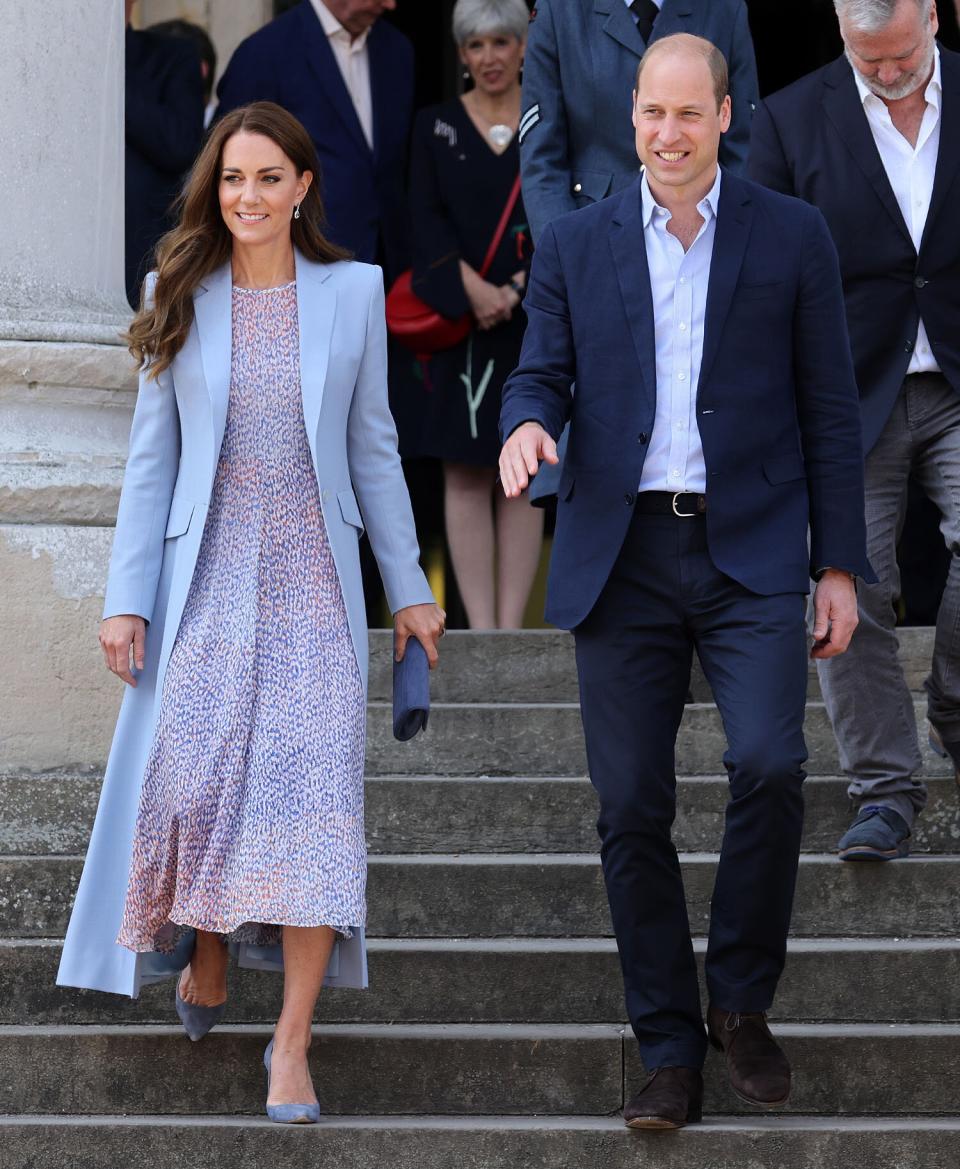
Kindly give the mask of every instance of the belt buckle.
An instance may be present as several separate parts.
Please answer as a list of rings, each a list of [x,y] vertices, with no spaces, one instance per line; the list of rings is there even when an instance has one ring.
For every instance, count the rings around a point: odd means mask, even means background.
[[[687,493],[683,492],[674,493],[672,500],[672,508],[673,514],[679,518],[693,518],[698,514],[696,510],[692,512],[679,512],[677,508],[677,502],[681,495]]]

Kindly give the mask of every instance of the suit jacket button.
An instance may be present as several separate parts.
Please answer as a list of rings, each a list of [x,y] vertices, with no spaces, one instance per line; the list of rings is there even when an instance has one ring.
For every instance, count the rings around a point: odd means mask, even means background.
[[[928,281],[924,278],[918,274],[914,281],[915,287],[918,289],[922,289],[926,285]]]
[[[632,506],[634,502],[634,495],[628,491],[624,496],[624,501],[627,506]]]
[[[648,440],[648,436],[646,432],[641,432],[638,436],[637,442],[641,445],[646,445]]]
[[[578,194],[582,193],[582,185],[579,181],[573,185],[573,193]]]

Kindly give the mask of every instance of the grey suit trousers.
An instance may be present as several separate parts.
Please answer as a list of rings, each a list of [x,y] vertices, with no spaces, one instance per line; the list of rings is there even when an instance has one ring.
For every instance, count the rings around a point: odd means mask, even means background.
[[[904,522],[908,483],[911,473],[941,512],[941,530],[951,557],[948,577],[939,611],[931,671],[925,684],[929,721],[949,743],[960,742],[960,397],[941,374],[908,375],[885,427],[866,460],[866,508],[868,556],[879,580],[874,586],[858,582],[859,624],[846,655],[818,662],[821,689],[839,746],[841,764],[850,781],[849,793],[854,803],[889,806],[911,823],[926,801],[926,787],[917,776],[922,764],[912,697],[898,660],[895,605],[901,588],[895,548]]]

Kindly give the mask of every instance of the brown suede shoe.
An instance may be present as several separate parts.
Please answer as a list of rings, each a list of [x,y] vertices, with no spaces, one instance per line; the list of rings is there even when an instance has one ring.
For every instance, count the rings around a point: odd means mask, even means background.
[[[640,1090],[628,1103],[623,1114],[627,1126],[634,1129],[657,1130],[674,1130],[688,1124],[700,1122],[702,1117],[703,1082],[700,1069],[685,1067],[664,1067],[654,1071]]]
[[[718,1050],[724,1052],[731,1086],[736,1095],[746,1103],[768,1108],[780,1107],[786,1103],[790,1094],[791,1070],[786,1057],[770,1033],[764,1013],[744,1014],[723,1011],[711,1005],[708,1010],[707,1025],[710,1042]]]

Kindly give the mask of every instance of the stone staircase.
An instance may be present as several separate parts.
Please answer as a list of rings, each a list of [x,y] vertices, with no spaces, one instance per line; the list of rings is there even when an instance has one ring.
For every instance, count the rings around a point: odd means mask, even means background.
[[[795,1065],[795,1087],[788,1109],[778,1115],[752,1113],[730,1093],[715,1054],[707,1061],[707,1122],[674,1135],[629,1133],[617,1113],[642,1076],[633,1038],[625,1030],[620,978],[596,851],[594,798],[586,780],[570,637],[546,632],[447,636],[428,735],[402,746],[389,735],[390,635],[373,633],[368,773],[370,991],[325,993],[321,998],[312,1063],[325,1120],[314,1128],[281,1128],[265,1121],[260,1056],[279,1006],[279,978],[247,971],[232,974],[228,1019],[199,1045],[190,1044],[172,1015],[172,983],[147,989],[138,1002],[54,987],[62,936],[97,799],[99,775],[62,773],[0,775],[0,1169],[220,1166],[241,1169],[278,1165],[367,1169],[634,1169],[791,1169],[880,1164],[887,1169],[956,1169],[960,1161],[960,796],[942,760],[927,758],[932,801],[916,833],[914,857],[885,866],[843,866],[831,852],[849,817],[830,730],[811,675],[806,831],[790,954],[773,1023]],[[679,806],[675,835],[682,856],[693,929],[704,934],[725,801],[720,726],[703,681],[697,678],[678,746]],[[901,654],[917,691],[932,649],[930,631],[905,630]]]

